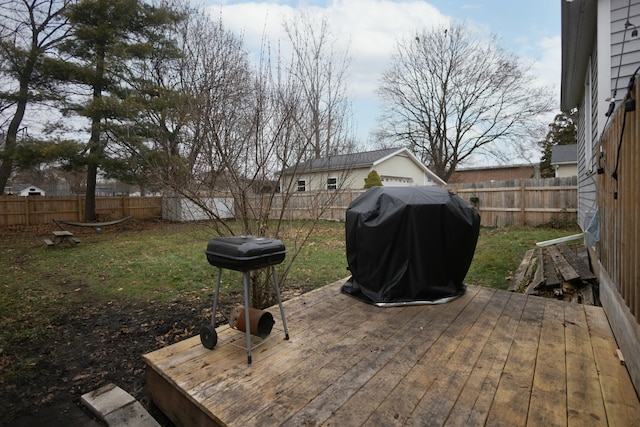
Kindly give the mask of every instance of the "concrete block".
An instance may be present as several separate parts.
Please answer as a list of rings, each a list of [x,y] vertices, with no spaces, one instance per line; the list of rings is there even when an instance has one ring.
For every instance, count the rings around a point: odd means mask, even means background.
[[[81,402],[110,427],[139,427],[159,427],[159,424],[155,421],[135,398],[119,387],[113,384],[109,384],[81,396]]]
[[[160,427],[156,420],[152,418],[139,402],[135,401],[106,415],[104,421],[111,427]]]

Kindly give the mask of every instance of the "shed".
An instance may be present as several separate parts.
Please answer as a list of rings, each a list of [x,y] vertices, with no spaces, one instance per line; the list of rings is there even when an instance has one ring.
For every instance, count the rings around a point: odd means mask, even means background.
[[[46,192],[40,188],[35,186],[28,186],[21,190],[20,189],[19,195],[22,196],[45,196]]]

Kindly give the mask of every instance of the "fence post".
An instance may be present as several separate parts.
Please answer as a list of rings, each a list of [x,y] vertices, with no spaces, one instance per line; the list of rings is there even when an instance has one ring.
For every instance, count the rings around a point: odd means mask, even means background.
[[[525,180],[521,178],[520,181],[521,203],[521,215],[522,225],[525,226],[527,225],[526,216],[525,192]]]
[[[31,225],[30,222],[30,212],[29,197],[31,196],[27,196],[22,198],[26,199],[25,200],[25,213],[26,223],[27,225]]]

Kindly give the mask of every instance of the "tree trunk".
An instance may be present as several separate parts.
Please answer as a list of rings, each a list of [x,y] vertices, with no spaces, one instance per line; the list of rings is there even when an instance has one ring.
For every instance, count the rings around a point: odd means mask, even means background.
[[[5,187],[11,175],[13,167],[13,152],[17,144],[17,135],[19,131],[20,125],[24,117],[28,100],[29,83],[35,67],[36,58],[32,52],[20,77],[20,84],[17,103],[16,107],[16,111],[7,129],[4,151],[4,157],[0,166],[0,195],[4,194]]]
[[[92,122],[91,129],[91,135],[89,143],[90,150],[87,171],[87,179],[85,203],[85,222],[96,221],[96,216],[95,209],[96,205],[95,200],[95,195],[98,167],[103,158],[104,152],[100,138],[101,132],[100,126],[103,113],[101,102],[103,87],[103,82],[105,71],[105,50],[104,46],[99,46],[97,50],[97,57],[95,73],[95,80],[93,84],[93,101],[91,118]]]

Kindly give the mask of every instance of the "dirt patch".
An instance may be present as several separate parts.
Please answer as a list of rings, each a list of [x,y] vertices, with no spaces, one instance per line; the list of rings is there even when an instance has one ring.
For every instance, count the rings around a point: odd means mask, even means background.
[[[7,343],[0,350],[0,425],[15,426],[39,425],[56,426],[86,426],[97,421],[80,403],[80,396],[109,383],[114,383],[135,397],[162,426],[173,425],[151,402],[145,383],[145,366],[142,355],[198,334],[201,326],[210,322],[212,301],[207,297],[181,300],[165,303],[128,303],[116,301],[108,302],[83,299],[69,311],[50,319],[43,337]],[[0,233],[13,239],[36,235],[39,230],[30,227],[9,229],[4,229]],[[238,295],[231,295],[219,302],[218,321],[223,322],[222,313],[227,313],[238,300]],[[129,226],[137,229],[166,226],[160,223],[136,222]],[[73,233],[88,236],[96,231],[81,229]],[[42,321],[37,313],[33,313],[32,322]],[[42,234],[50,233],[51,226],[43,227]]]
[[[163,425],[172,425],[153,405],[149,398],[145,385],[144,365],[141,355],[197,334],[204,323],[207,310],[210,317],[211,309],[202,302],[180,301],[165,305],[151,304],[135,306],[124,306],[117,303],[98,305],[87,304],[70,313],[65,314],[53,322],[50,336],[44,340],[23,342],[13,353],[0,355],[2,369],[18,373],[5,379],[0,394],[2,405],[2,420],[12,420],[19,426],[21,417],[32,417],[39,412],[49,413],[47,425],[68,425],[68,418],[65,413],[59,413],[60,407],[69,402],[80,406],[79,399],[81,395],[109,383],[114,383],[132,395]],[[28,372],[37,372],[37,375],[19,376],[19,368],[26,360]]]

